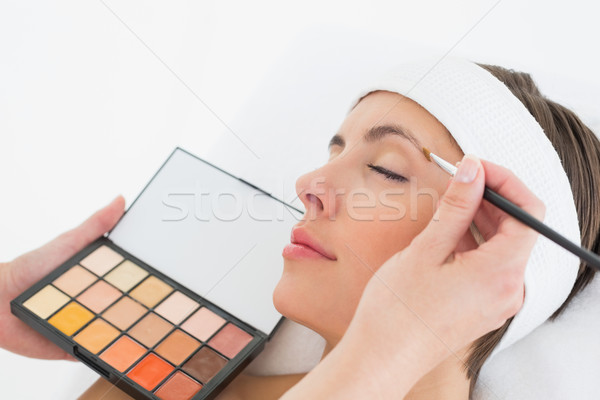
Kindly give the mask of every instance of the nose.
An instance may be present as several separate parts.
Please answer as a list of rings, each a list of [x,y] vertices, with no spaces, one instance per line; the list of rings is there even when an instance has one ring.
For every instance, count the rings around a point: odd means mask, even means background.
[[[341,201],[339,197],[340,191],[334,183],[334,174],[330,166],[326,165],[303,175],[296,180],[296,192],[298,197],[304,205],[306,210],[305,219],[328,218],[333,218],[338,211],[339,207],[337,203]]]

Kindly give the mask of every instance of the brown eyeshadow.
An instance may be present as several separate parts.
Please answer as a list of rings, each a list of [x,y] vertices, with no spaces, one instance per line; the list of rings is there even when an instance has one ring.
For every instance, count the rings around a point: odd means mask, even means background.
[[[195,354],[183,365],[182,369],[193,377],[197,379],[202,383],[206,384],[208,382],[227,364],[227,360],[208,347],[203,347]]]
[[[180,371],[176,371],[154,394],[162,400],[190,400],[202,387],[202,385]]]

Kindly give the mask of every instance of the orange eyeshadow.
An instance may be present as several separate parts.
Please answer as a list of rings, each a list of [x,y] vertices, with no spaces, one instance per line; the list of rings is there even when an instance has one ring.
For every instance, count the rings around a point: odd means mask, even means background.
[[[149,391],[153,389],[173,371],[174,367],[172,366],[161,358],[151,353],[142,360],[130,371],[127,374],[128,377]]]
[[[133,340],[126,336],[122,336],[106,350],[100,355],[100,358],[119,371],[123,372],[126,370],[138,359],[146,352],[146,348],[142,346]]]
[[[94,317],[94,314],[85,308],[75,302],[71,302],[63,308],[48,320],[49,323],[54,326],[69,337],[82,327]]]

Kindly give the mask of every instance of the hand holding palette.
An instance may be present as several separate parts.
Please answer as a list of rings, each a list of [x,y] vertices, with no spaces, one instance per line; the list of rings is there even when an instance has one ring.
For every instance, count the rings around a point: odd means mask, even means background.
[[[11,302],[12,312],[45,336],[134,397],[169,400],[213,399],[262,349],[281,320],[271,301],[272,292],[281,273],[281,250],[289,238],[289,232],[301,215],[298,211],[242,180],[231,175],[177,148],[138,197],[109,235],[98,239]]]

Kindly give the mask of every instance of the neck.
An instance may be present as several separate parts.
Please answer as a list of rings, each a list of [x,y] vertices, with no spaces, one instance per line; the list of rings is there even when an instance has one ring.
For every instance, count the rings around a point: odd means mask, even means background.
[[[466,376],[464,361],[466,359],[464,351],[450,356],[425,375],[417,382],[406,396],[404,400],[415,400],[430,399],[467,400],[469,396],[470,381]]]
[[[423,400],[427,399],[466,400],[469,398],[469,381],[464,373],[467,351],[467,347],[444,360],[420,379],[406,396],[403,400]],[[338,341],[331,341],[327,340],[322,357],[323,359],[335,346]]]

